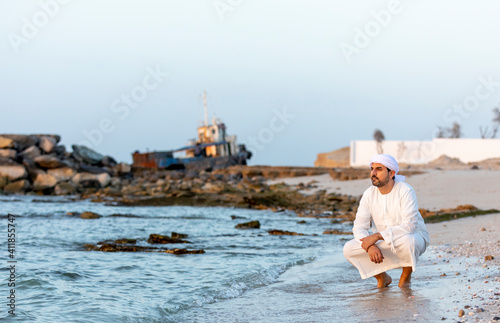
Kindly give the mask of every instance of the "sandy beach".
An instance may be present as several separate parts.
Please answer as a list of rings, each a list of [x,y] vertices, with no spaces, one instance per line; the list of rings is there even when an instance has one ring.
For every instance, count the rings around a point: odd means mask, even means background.
[[[492,322],[500,320],[500,213],[431,224],[427,224],[431,239],[431,244],[420,260],[417,270],[414,274],[411,287],[405,290],[392,285],[382,290],[373,289],[375,281],[365,280],[365,291],[357,284],[356,291],[360,294],[349,293],[339,294],[351,299],[352,306],[347,310],[349,316],[359,317],[361,321],[386,322],[417,321]],[[433,170],[407,178],[407,182],[415,188],[420,207],[434,210],[444,208],[452,208],[458,205],[471,204],[481,209],[500,208],[500,171],[470,170]],[[303,192],[309,194],[321,189],[352,195],[360,195],[370,184],[369,180],[335,181],[327,175],[280,179],[273,182],[284,182],[290,185],[305,184],[315,180],[316,189]],[[357,278],[348,273],[349,278],[341,278],[347,285]],[[394,278],[399,278],[400,270],[388,271]]]
[[[481,209],[489,209],[493,208],[500,209],[500,170],[426,170],[424,173],[407,177],[406,182],[412,186],[416,191],[420,209],[421,208],[432,210],[455,207],[459,205],[471,204]],[[365,189],[371,185],[369,178],[359,180],[343,181],[333,180],[328,173],[322,175],[287,178],[282,178],[271,181],[268,183],[276,183],[283,182],[290,185],[306,184],[314,181],[316,188],[312,190],[302,191],[305,194],[312,194],[318,190],[327,190],[327,192],[334,192],[356,196],[361,196]]]

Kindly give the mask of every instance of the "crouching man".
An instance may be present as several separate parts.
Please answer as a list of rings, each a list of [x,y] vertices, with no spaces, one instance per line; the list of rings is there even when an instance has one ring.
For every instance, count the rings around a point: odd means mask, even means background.
[[[374,276],[378,281],[377,287],[381,288],[389,285],[393,279],[385,272],[391,269],[402,268],[402,272],[398,286],[402,287],[410,283],[412,271],[415,270],[418,258],[426,249],[429,243],[429,236],[422,217],[419,212],[416,195],[412,187],[405,182],[405,177],[397,174],[399,170],[398,162],[392,156],[385,154],[373,156],[370,162],[372,186],[363,193],[354,223],[353,231],[354,239],[347,242],[344,247],[344,257],[359,270],[362,280]],[[368,233],[372,222],[374,226],[372,234]]]

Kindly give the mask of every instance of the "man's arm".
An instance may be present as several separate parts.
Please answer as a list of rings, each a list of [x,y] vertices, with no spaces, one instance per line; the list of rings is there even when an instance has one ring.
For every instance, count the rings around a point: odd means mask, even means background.
[[[382,263],[384,258],[382,253],[379,248],[375,245],[371,245],[368,249],[367,251],[369,255],[370,260],[375,263],[377,264]]]
[[[368,252],[369,251],[369,247],[374,245],[377,241],[382,240],[384,240],[383,236],[378,232],[361,239],[360,239],[362,242],[361,246],[364,250]]]
[[[368,230],[370,229],[371,219],[370,211],[369,207],[368,202],[367,192],[365,192],[362,197],[357,211],[356,216],[354,223],[353,230],[353,234],[355,239],[360,240],[365,237],[369,236]]]

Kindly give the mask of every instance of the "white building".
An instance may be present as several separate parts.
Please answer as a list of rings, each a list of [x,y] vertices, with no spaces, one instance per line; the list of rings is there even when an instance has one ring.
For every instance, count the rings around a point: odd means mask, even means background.
[[[350,150],[350,165],[353,167],[362,167],[368,165],[372,156],[381,153],[386,153],[394,156],[399,163],[416,164],[422,164],[430,162],[443,155],[454,158],[457,158],[464,163],[477,162],[491,158],[500,158],[500,139],[466,139],[436,138],[431,141],[384,141],[379,145],[375,140],[365,141],[351,141]]]

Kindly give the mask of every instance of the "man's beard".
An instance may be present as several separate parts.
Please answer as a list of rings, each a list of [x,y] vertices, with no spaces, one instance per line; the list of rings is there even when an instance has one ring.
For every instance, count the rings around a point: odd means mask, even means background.
[[[372,180],[372,185],[378,187],[382,187],[389,183],[389,177],[386,178],[388,179],[384,182],[380,181],[377,177],[373,176],[372,175],[371,182]]]

